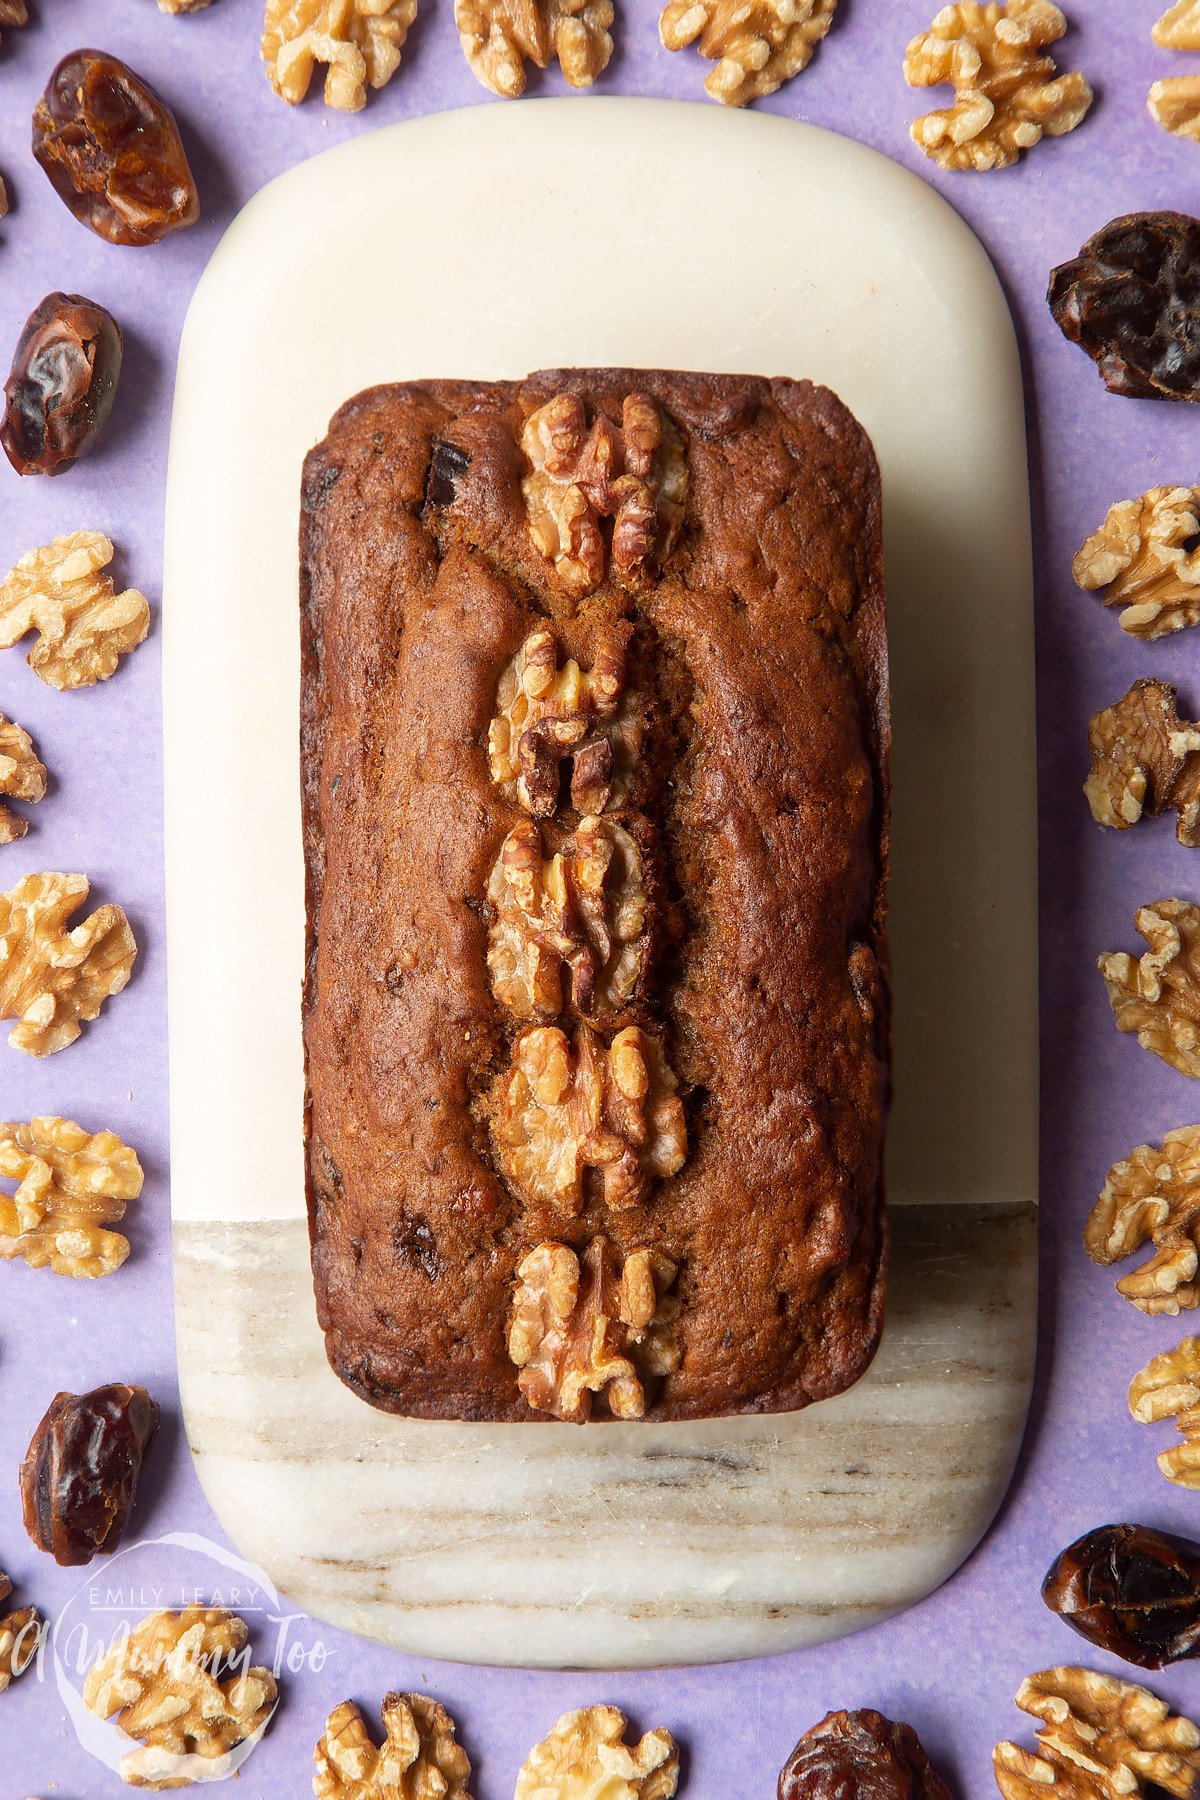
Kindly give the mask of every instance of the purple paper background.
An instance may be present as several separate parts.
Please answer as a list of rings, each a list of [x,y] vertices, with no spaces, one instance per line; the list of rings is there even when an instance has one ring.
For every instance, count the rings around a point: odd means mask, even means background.
[[[1093,959],[1101,948],[1134,947],[1130,918],[1141,901],[1200,894],[1200,860],[1175,844],[1168,820],[1117,837],[1093,827],[1080,792],[1087,718],[1144,672],[1179,680],[1182,705],[1200,704],[1195,633],[1140,647],[1070,581],[1070,557],[1110,502],[1161,482],[1194,482],[1198,416],[1186,407],[1108,397],[1085,358],[1059,338],[1042,301],[1047,271],[1114,213],[1140,207],[1199,207],[1200,147],[1166,137],[1144,111],[1151,79],[1200,67],[1149,42],[1158,0],[1079,0],[1060,66],[1084,68],[1099,92],[1094,112],[1074,136],[1042,146],[1016,172],[943,176],[910,143],[906,125],[921,107],[900,76],[904,44],[935,10],[930,0],[843,0],[835,29],[807,72],[766,106],[856,135],[931,179],[978,230],[1008,286],[1026,361],[1037,570],[1042,866],[1043,1177],[1045,1211],[1040,1376],[1019,1475],[994,1531],[960,1575],[907,1615],[842,1643],[746,1665],[640,1674],[533,1674],[421,1663],[309,1623],[299,1636],[332,1656],[323,1672],[285,1676],[283,1707],[239,1780],[244,1799],[308,1792],[310,1754],[330,1706],[350,1695],[374,1711],[386,1689],[426,1685],[453,1710],[477,1768],[476,1800],[507,1800],[524,1753],[566,1708],[605,1698],[626,1708],[640,1728],[666,1723],[686,1746],[690,1800],[773,1795],[776,1773],[798,1734],[833,1706],[875,1705],[915,1723],[961,1795],[991,1794],[990,1748],[1003,1735],[1029,1739],[1011,1698],[1024,1673],[1066,1659],[1120,1671],[1114,1659],[1091,1653],[1040,1605],[1038,1581],[1053,1553],[1083,1528],[1120,1516],[1185,1531],[1200,1528],[1200,1499],[1165,1484],[1153,1463],[1172,1431],[1134,1426],[1124,1404],[1128,1379],[1147,1357],[1183,1336],[1179,1322],[1143,1320],[1082,1255],[1079,1229],[1112,1159],[1199,1114],[1187,1082],[1114,1032]],[[21,481],[0,465],[0,569],[58,532],[103,527],[120,545],[120,572],[158,603],[162,506],[173,362],[192,285],[237,208],[269,177],[347,136],[426,111],[485,102],[459,51],[449,0],[425,0],[398,78],[355,119],[275,99],[258,64],[256,0],[219,0],[208,13],[169,20],[148,0],[34,1],[38,16],[0,44],[0,163],[15,205],[0,227],[0,348],[4,362],[27,311],[53,287],[84,292],[113,309],[127,331],[126,367],[113,426],[98,453],[61,481]],[[0,852],[3,886],[34,868],[81,869],[130,912],[143,950],[132,986],[69,1052],[39,1064],[0,1046],[0,1118],[55,1112],[116,1131],[139,1148],[149,1179],[129,1221],[135,1254],[116,1280],[78,1285],[12,1263],[0,1271],[0,1559],[25,1599],[54,1614],[80,1580],[32,1549],[21,1528],[15,1474],[30,1433],[54,1392],[120,1378],[148,1383],[169,1417],[135,1517],[140,1540],[187,1529],[222,1542],[195,1479],[176,1415],[170,1274],[158,641],[155,634],[109,684],[59,696],[30,675],[18,650],[0,658],[0,708],[33,731],[54,782],[25,842]],[[27,153],[28,114],[56,58],[85,40],[126,57],[176,107],[200,183],[205,215],[197,229],[143,252],[106,246],[70,219]],[[77,1800],[125,1791],[76,1741],[51,1678],[30,1673],[0,1701],[0,1800],[35,1794]],[[618,52],[598,91],[699,99],[706,64],[659,47],[653,0],[619,0]],[[606,194],[601,171],[587,174],[597,205],[667,206],[688,170],[649,168],[641,195]],[[1200,1683],[1187,1666],[1150,1679],[1176,1703],[1200,1710]],[[141,1565],[171,1576],[175,1552],[158,1550]],[[530,93],[562,91],[557,75],[531,83]],[[403,194],[390,224],[403,230]]]

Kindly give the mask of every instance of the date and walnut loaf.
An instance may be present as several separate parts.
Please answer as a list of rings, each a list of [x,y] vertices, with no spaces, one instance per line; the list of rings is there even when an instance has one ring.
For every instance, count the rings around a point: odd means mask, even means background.
[[[878,472],[869,439],[832,393],[801,381],[621,370],[564,370],[498,384],[440,381],[373,389],[344,405],[304,467],[302,524],[302,760],[309,936],[304,998],[309,1205],[318,1311],[334,1371],[371,1404],[411,1416],[481,1420],[686,1418],[798,1408],[844,1390],[863,1373],[878,1343],[887,1257],[881,1175],[890,1037],[885,939],[888,715]]]

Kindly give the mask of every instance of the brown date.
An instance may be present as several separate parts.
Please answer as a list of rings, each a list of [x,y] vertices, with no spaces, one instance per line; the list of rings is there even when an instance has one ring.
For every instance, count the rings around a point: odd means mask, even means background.
[[[44,299],[27,320],[19,338],[4,391],[5,407],[0,423],[0,444],[17,473],[55,475],[68,469],[93,446],[111,412],[121,368],[123,341],[119,325],[105,309],[79,295],[52,293]]]
[[[1089,1642],[1144,1669],[1157,1669],[1200,1651],[1200,1544],[1133,1524],[1111,1524],[1092,1530],[1064,1549],[1051,1566],[1041,1587],[1046,1605]]]
[[[58,1393],[34,1434],[19,1474],[25,1527],[37,1547],[52,1554],[65,1567],[85,1564],[98,1554],[111,1554],[118,1546],[134,1502],[137,1483],[159,1426],[159,1408],[143,1387],[112,1383],[82,1395]]]
[[[1108,390],[1119,395],[1200,403],[1200,220],[1184,214],[1165,211],[1136,213],[1115,218],[1084,243],[1077,257],[1051,271],[1048,295],[1050,309],[1063,334],[1092,357]]]
[[[870,1709],[832,1713],[802,1736],[779,1777],[778,1800],[950,1800],[949,1791],[911,1727]]]
[[[174,117],[166,105],[134,71],[115,57],[88,48],[67,55],[56,67],[33,113],[33,153],[62,200],[76,218],[110,243],[139,246],[154,243],[170,233],[192,225],[199,216],[199,197]]]

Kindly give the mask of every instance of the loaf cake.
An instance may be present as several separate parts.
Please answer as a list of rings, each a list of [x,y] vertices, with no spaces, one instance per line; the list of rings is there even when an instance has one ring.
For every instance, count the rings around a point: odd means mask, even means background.
[[[308,915],[304,1010],[307,1178],[317,1307],[334,1371],[372,1405],[414,1417],[504,1421],[692,1418],[796,1409],[844,1390],[864,1372],[879,1339],[887,1256],[881,1160],[889,1082],[889,1006],[884,911],[888,832],[888,697],[878,469],[868,437],[833,393],[804,381],[610,369],[549,371],[512,384],[443,381],[373,388],[345,404],[305,463],[302,503],[302,767]]]

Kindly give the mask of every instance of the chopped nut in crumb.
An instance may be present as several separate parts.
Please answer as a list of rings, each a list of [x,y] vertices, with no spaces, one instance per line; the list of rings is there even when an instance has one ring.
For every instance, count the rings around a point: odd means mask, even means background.
[[[37,1654],[44,1625],[34,1607],[23,1607],[0,1615],[0,1694],[32,1664]],[[12,1596],[12,1583],[4,1572],[0,1569],[0,1607]]]
[[[1136,681],[1121,700],[1093,717],[1088,731],[1093,766],[1084,787],[1094,819],[1102,825],[1125,830],[1145,816],[1155,817],[1172,807],[1178,812],[1177,837],[1187,847],[1200,847],[1200,725],[1179,721],[1174,687],[1157,679],[1143,678]]]
[[[525,90],[527,61],[544,70],[555,56],[569,85],[588,88],[609,63],[613,46],[610,30],[614,15],[612,0],[455,0],[455,19],[466,60],[480,83],[504,98],[518,98]]]
[[[112,543],[102,533],[82,531],[66,535],[23,556],[0,583],[0,648],[9,648],[31,630],[40,634],[27,660],[42,680],[60,691],[92,685],[113,675],[120,659],[143,641],[149,629],[149,608],[145,597],[133,588],[117,594],[110,576],[102,573],[114,555]]]
[[[995,1746],[994,1775],[1003,1800],[1042,1800],[1058,1795],[1063,1800],[1120,1800],[1161,1790],[1182,1800],[1192,1795],[1200,1772],[1200,1729],[1189,1719],[1171,1714],[1170,1708],[1143,1687],[1116,1677],[1069,1666],[1044,1670],[1022,1682],[1015,1704],[1042,1723],[1036,1734],[1040,1753],[1031,1753],[1008,1741]]]
[[[563,1007],[562,974],[567,972],[571,1005],[584,1017],[623,1007],[635,992],[645,963],[647,899],[643,862],[635,840],[616,823],[588,815],[553,858],[544,858],[541,830],[533,820],[521,821],[506,837],[489,880],[488,898],[495,914],[489,933],[488,966],[493,992],[500,1003],[519,1018],[558,1014]]]
[[[389,1693],[381,1710],[386,1741],[377,1749],[359,1707],[347,1700],[333,1710],[314,1753],[315,1770],[312,1787],[316,1800],[469,1800],[470,1762],[456,1739],[454,1722],[439,1703],[419,1693]]]
[[[1130,635],[1149,641],[1200,622],[1200,549],[1191,546],[1200,533],[1200,487],[1159,486],[1136,499],[1120,502],[1111,507],[1101,527],[1084,543],[1073,562],[1074,581],[1082,590],[1099,591],[1106,606],[1123,608],[1118,623]]]
[[[514,1800],[671,1800],[677,1789],[679,1770],[678,1746],[664,1728],[646,1733],[634,1748],[623,1742],[628,1720],[616,1707],[599,1705],[565,1714],[550,1734],[530,1752],[517,1778]]]
[[[1144,1144],[1134,1149],[1129,1157],[1114,1164],[1084,1230],[1084,1244],[1093,1261],[1102,1266],[1115,1265],[1152,1243],[1153,1252],[1140,1268],[1118,1280],[1117,1289],[1146,1315],[1174,1314],[1200,1306],[1200,1283],[1195,1280],[1200,1263],[1200,1126],[1189,1126],[1168,1133],[1160,1146]]]
[[[417,0],[267,0],[260,50],[274,91],[291,104],[298,104],[306,97],[317,63],[327,67],[323,96],[328,107],[354,113],[366,106],[367,88],[380,89],[389,81],[400,64],[403,47],[417,12]]]
[[[1200,1337],[1186,1337],[1174,1350],[1156,1356],[1134,1377],[1129,1390],[1129,1409],[1138,1423],[1157,1423],[1173,1417],[1184,1442],[1161,1453],[1157,1459],[1161,1472],[1172,1482],[1191,1489],[1200,1489]]]
[[[618,1274],[616,1252],[605,1238],[595,1238],[581,1257],[563,1243],[541,1243],[521,1260],[508,1331],[509,1355],[520,1371],[519,1388],[532,1408],[571,1423],[585,1423],[591,1415],[594,1397],[601,1399],[615,1418],[642,1418],[646,1404],[645,1384],[674,1372],[681,1360],[678,1325],[682,1306],[671,1290],[677,1271],[674,1261],[656,1251],[632,1251]]]
[[[231,1771],[230,1751],[263,1731],[278,1697],[276,1683],[266,1667],[248,1667],[248,1628],[242,1619],[223,1609],[192,1605],[180,1612],[162,1611],[147,1615],[127,1636],[119,1638],[87,1674],[82,1692],[86,1706],[99,1717],[114,1720],[127,1736],[141,1741],[141,1747],[121,1757],[120,1775],[130,1785],[159,1790],[222,1778]]]
[[[1096,964],[1106,984],[1118,1030],[1137,1034],[1139,1043],[1185,1075],[1200,1079],[1200,907],[1171,897],[1140,909],[1135,916],[1135,927],[1150,947],[1139,959],[1125,953],[1104,953]]]
[[[1150,87],[1147,104],[1152,117],[1166,130],[1175,135],[1200,141],[1200,75],[1183,75],[1156,80]]]
[[[0,1018],[18,1021],[7,1039],[11,1046],[39,1058],[61,1050],[79,1037],[83,1024],[95,1019],[107,999],[121,991],[127,984],[138,949],[125,914],[118,905],[102,905],[79,925],[68,926],[68,919],[86,902],[91,884],[80,874],[40,873],[27,876],[6,893],[0,891]]]
[[[605,1204],[618,1208],[643,1201],[654,1178],[674,1175],[687,1159],[686,1125],[675,1078],[659,1042],[635,1026],[619,1031],[608,1046],[585,1024],[578,1028],[573,1044],[558,1026],[535,1026],[522,1031],[513,1044],[511,1068],[498,1078],[492,1093],[491,1124],[493,1141],[502,1171],[526,1200],[574,1216],[584,1205],[584,1177],[588,1167],[602,1171]]]
[[[0,796],[35,803],[44,798],[47,784],[47,771],[37,756],[32,740],[27,732],[0,712]],[[28,829],[27,821],[0,803],[0,846],[24,837]]]
[[[1045,135],[1057,137],[1078,127],[1091,105],[1094,93],[1084,76],[1077,72],[1060,76],[1045,48],[1063,36],[1067,28],[1063,12],[1048,0],[1006,0],[981,4],[971,1],[942,7],[929,30],[910,41],[903,70],[911,87],[953,84],[957,94],[953,107],[921,116],[911,126],[912,139],[945,169],[984,171],[1009,166]]]
[[[582,816],[598,815],[626,800],[645,736],[639,699],[627,690],[625,652],[616,637],[602,637],[590,669],[584,673],[573,658],[558,668],[559,645],[553,632],[541,627],[529,635],[500,678],[488,743],[490,773],[506,795],[536,817],[551,818],[560,807],[564,773],[569,772],[570,803]]]
[[[838,0],[669,0],[660,17],[659,34],[664,47],[675,52],[698,40],[700,53],[717,64],[704,83],[712,98],[738,107],[773,92],[804,69],[831,25]]]
[[[1170,6],[1155,23],[1152,32],[1153,41],[1161,47],[1187,51],[1200,51],[1200,0],[1178,0],[1177,4]]]
[[[676,428],[647,395],[634,393],[624,399],[621,426],[598,413],[589,424],[584,403],[577,394],[560,393],[528,417],[520,444],[531,468],[523,483],[531,539],[570,593],[578,598],[594,590],[603,580],[609,556],[601,522],[611,519],[611,564],[620,583],[635,590],[643,588],[664,565],[679,534],[689,486],[683,443]]]
[[[129,1254],[128,1240],[105,1227],[122,1219],[128,1201],[139,1197],[144,1176],[136,1154],[109,1130],[90,1135],[78,1125],[61,1117],[43,1116],[26,1123],[0,1123],[0,1178],[19,1182],[15,1194],[0,1193],[0,1258],[22,1257],[32,1268],[48,1266],[56,1273],[80,1277],[102,1277],[121,1266]]]

